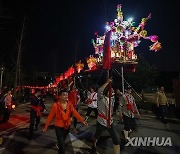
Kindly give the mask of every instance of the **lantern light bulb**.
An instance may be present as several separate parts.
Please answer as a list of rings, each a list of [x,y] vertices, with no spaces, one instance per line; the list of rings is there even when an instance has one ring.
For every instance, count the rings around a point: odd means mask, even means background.
[[[133,20],[133,18],[130,18],[127,20],[130,24]]]

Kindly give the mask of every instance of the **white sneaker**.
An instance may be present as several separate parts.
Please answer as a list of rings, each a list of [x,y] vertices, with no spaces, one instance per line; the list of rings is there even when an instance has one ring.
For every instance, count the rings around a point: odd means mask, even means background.
[[[86,116],[85,119],[86,122],[88,120],[88,116]]]
[[[131,133],[133,131],[130,129],[129,133]]]
[[[59,149],[59,147],[57,143],[56,144],[57,149]]]

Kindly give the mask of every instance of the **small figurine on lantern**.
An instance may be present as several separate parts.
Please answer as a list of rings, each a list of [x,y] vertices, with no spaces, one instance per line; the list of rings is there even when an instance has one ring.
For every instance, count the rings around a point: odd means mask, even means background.
[[[97,67],[97,60],[94,56],[93,58],[93,55],[90,55],[90,57],[86,59],[88,66],[89,70],[95,70]]]
[[[85,64],[81,63],[81,60],[77,63],[76,64],[76,69],[79,74],[80,72],[84,67],[84,65]]]
[[[95,54],[97,54],[102,55],[103,53],[103,47],[105,36],[106,35],[102,36],[97,35],[96,39],[96,43],[92,38],[92,42],[95,50]]]

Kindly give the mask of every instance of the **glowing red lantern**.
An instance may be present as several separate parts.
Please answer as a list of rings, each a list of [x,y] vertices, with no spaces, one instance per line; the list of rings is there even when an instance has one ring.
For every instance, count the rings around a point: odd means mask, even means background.
[[[71,75],[74,74],[74,68],[72,67],[70,67],[69,71]]]
[[[67,71],[68,75],[68,77],[72,75],[72,73],[70,67]]]
[[[63,79],[63,75],[59,75],[61,76],[59,77],[61,82]]]
[[[67,79],[69,76],[69,74],[67,70],[64,74],[64,78]]]
[[[54,82],[52,86],[53,87],[57,87],[57,84],[59,83],[55,82]]]
[[[58,76],[56,79],[57,84],[58,83],[60,82],[60,78]]]
[[[76,69],[79,74],[82,69],[83,69],[84,65],[85,64],[81,63],[81,59],[77,64],[76,62]]]
[[[64,89],[66,86],[65,80],[62,80],[61,84],[61,88]]]

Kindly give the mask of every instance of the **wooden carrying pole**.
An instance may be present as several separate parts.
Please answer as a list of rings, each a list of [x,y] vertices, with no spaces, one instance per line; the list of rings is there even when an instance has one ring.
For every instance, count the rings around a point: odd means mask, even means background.
[[[124,95],[124,75],[123,64],[121,67],[121,72],[122,84],[122,92]]]
[[[108,128],[110,128],[111,114],[111,104],[112,90],[112,82],[110,82],[108,86],[110,87],[108,87],[109,89],[109,104],[108,117],[107,122]],[[110,70],[112,69],[108,70],[108,79],[112,79],[112,70]]]

